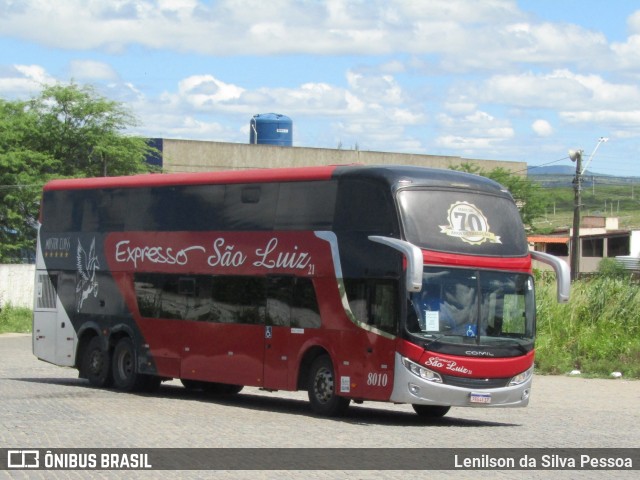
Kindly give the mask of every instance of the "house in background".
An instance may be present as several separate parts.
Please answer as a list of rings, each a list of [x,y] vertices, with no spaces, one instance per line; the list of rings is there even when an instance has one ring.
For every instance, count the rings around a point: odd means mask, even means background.
[[[581,273],[591,273],[597,271],[600,261],[604,258],[615,258],[627,268],[633,270],[640,270],[640,230],[627,230],[619,228],[618,218],[614,217],[586,216],[582,218],[579,234],[580,241],[579,250],[579,269]],[[561,258],[569,264],[573,228],[559,230],[549,235],[531,235],[527,237],[532,250],[544,252]]]

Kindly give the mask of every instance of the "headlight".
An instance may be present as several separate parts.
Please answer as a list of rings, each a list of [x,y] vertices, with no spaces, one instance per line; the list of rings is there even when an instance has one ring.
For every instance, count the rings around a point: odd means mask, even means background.
[[[509,385],[510,386],[514,386],[519,385],[525,382],[532,376],[534,369],[533,365],[531,368],[515,376],[510,380]]]
[[[442,383],[442,378],[438,373],[428,369],[408,359],[403,357],[402,360],[404,366],[412,373],[422,379],[426,381],[438,383]]]

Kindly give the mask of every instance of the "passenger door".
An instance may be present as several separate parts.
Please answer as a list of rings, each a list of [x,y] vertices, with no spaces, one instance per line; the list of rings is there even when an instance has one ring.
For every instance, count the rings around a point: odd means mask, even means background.
[[[363,340],[361,344],[363,357],[362,364],[362,389],[363,397],[374,400],[388,400],[393,389],[395,350],[398,320],[398,281],[383,279],[367,279],[365,280],[352,280],[347,283],[347,294],[352,311],[362,328],[367,331],[362,335]]]
[[[289,352],[289,341],[291,325],[291,313],[292,309],[294,277],[288,276],[268,277],[267,288],[266,318],[264,345],[264,386],[268,389],[287,389],[290,363]]]
[[[73,366],[75,362],[74,354],[77,337],[73,326],[58,295],[59,288],[61,288],[63,275],[59,272],[38,271],[36,275],[35,293],[36,298],[34,312],[33,352],[36,357],[60,366]],[[71,282],[71,292],[75,287]]]

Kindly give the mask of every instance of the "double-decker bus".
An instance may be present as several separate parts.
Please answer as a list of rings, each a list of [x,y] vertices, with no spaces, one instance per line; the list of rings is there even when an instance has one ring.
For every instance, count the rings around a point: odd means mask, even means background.
[[[552,265],[557,273],[559,302],[568,300],[568,266],[554,257],[529,251],[519,212],[509,192],[490,179],[454,171],[402,166],[330,166],[58,180],[44,186],[39,224],[33,334],[33,354],[45,361],[74,368],[93,385],[130,391],[157,387],[162,380],[179,379],[186,388],[232,394],[249,385],[267,390],[307,391],[313,412],[328,416],[341,414],[352,400],[409,403],[422,416],[444,416],[451,406],[508,407],[528,405],[534,364],[535,308],[532,257]]]

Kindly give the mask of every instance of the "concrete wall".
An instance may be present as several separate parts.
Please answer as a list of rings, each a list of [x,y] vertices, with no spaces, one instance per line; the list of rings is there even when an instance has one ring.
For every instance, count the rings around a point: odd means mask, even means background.
[[[478,164],[483,170],[491,170],[498,167],[522,175],[526,175],[527,162],[516,162],[470,159],[454,156],[421,155],[384,152],[295,147],[285,147],[269,145],[229,143],[186,140],[162,139],[163,172],[191,172],[236,169],[265,168],[354,164],[384,164],[413,165],[446,169],[466,163]]]
[[[6,304],[10,304],[14,306],[33,308],[34,300],[34,285],[35,265],[31,264],[0,264],[0,308]]]

